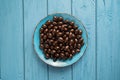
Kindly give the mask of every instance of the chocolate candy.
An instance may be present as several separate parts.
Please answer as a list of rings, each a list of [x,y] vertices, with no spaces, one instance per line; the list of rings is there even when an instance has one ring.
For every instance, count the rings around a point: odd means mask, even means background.
[[[52,34],[50,32],[48,35],[48,38],[52,38]]]
[[[54,19],[52,20],[57,22],[58,21],[58,17],[56,16],[55,16],[52,18]]]
[[[56,52],[55,57],[58,58],[59,56],[58,52],[57,54]]]
[[[46,23],[47,26],[51,24],[51,21],[49,19]]]
[[[63,17],[59,17],[55,16],[54,15],[53,20],[49,20],[44,24],[42,26],[39,32],[40,33],[39,38],[40,36],[40,49],[42,49],[44,53],[46,59],[50,59],[49,58],[53,59],[54,62],[59,59],[60,60],[64,60],[74,57],[75,54],[76,56],[76,53],[79,53],[81,48],[84,44],[84,39],[82,37],[82,30],[79,30],[77,25],[74,25],[76,24],[72,21],[66,20],[63,19]]]
[[[70,22],[70,25],[73,26],[74,24],[74,22]]]
[[[53,24],[52,24],[47,27],[50,29],[53,27]]]
[[[44,34],[42,33],[41,32],[40,37],[43,38]]]
[[[63,18],[61,17],[58,18],[59,21],[63,21]]]
[[[42,48],[43,50],[44,46],[43,44],[42,44],[40,44],[40,48]]]
[[[65,20],[64,23],[68,24],[69,22],[69,20]]]
[[[74,56],[71,54],[69,54],[69,58],[72,58]]]
[[[56,24],[57,26],[57,22],[53,22],[54,27]]]
[[[60,53],[60,58],[64,58],[63,59],[65,58],[65,54],[64,53]]]
[[[80,29],[79,32],[80,36],[82,33],[82,31]]]
[[[63,33],[62,32],[58,32],[57,35],[59,37],[63,35]]]
[[[78,29],[78,26],[73,26],[74,29]]]
[[[58,22],[58,25],[62,25],[64,23],[62,22]]]
[[[46,59],[50,58],[50,56],[47,52],[47,54],[45,54]]]
[[[45,29],[46,28],[48,27],[46,26],[45,24],[41,27]]]
[[[71,29],[70,32],[74,32],[74,29]]]
[[[68,57],[69,57],[69,53],[67,52],[65,52],[65,56]]]
[[[40,30],[40,33],[43,33],[44,31],[44,29],[42,27]]]
[[[45,35],[44,34],[43,39],[47,39],[47,36]],[[42,38],[42,37],[41,36],[41,38]]]
[[[44,31],[45,35],[48,31],[48,30],[47,27]]]
[[[63,38],[61,37],[59,37],[58,40],[59,42],[63,42]]]
[[[76,49],[76,52],[80,52],[80,49]]]

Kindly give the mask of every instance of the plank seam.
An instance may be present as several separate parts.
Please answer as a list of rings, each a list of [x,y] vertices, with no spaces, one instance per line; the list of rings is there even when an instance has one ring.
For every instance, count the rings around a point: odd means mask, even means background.
[[[95,54],[96,52],[95,57],[95,80],[97,80],[97,0],[95,0],[95,34],[96,32],[95,37]]]
[[[0,52],[0,80],[1,80],[1,50]],[[0,42],[1,42],[1,41],[0,40]]]
[[[49,80],[49,65],[47,65],[47,72],[48,70],[47,75],[47,80]],[[48,14],[48,0],[47,1],[47,16]]]
[[[71,65],[71,77],[72,79],[70,80],[73,80],[73,65]],[[73,8],[72,10],[73,6],[72,3],[74,2],[71,0],[71,15],[73,15]]]
[[[24,0],[22,0],[22,10],[23,22],[23,71],[24,69],[23,73],[24,71],[23,76],[24,78],[23,79],[25,80],[25,44],[24,46],[25,41],[24,38],[25,40],[24,35],[25,32],[24,27]]]

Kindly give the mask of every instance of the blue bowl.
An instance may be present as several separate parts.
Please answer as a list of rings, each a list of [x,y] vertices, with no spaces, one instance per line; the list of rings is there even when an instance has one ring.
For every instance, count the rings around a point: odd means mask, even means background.
[[[80,59],[83,55],[87,47],[88,39],[88,38],[86,30],[84,26],[81,22],[82,21],[80,21],[74,17],[70,15],[63,13],[57,13],[55,14],[49,15],[40,21],[36,27],[34,32],[33,39],[33,45],[36,52],[40,59],[46,63],[52,66],[59,67],[63,67],[71,65]],[[75,23],[78,27],[79,30],[80,28],[83,32],[82,37],[84,40],[84,45],[82,47],[80,52],[75,55],[74,55],[72,59],[64,60],[66,61],[58,60],[55,62],[51,59],[46,59],[43,52],[39,47],[40,37],[39,39],[40,34],[39,36],[39,31],[42,25],[45,24],[46,21],[48,20],[52,20],[53,18],[53,16],[57,16],[62,17],[66,20],[66,19],[71,21],[75,22]]]

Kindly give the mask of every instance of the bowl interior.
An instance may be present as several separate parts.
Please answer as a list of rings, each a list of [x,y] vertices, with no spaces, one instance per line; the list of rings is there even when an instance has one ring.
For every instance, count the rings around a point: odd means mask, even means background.
[[[84,53],[87,47],[87,42],[88,36],[87,38],[87,33],[84,26],[83,25],[79,20],[72,16],[67,14],[62,13],[59,13],[55,14],[49,15],[40,21],[36,27],[35,32],[34,30],[33,41],[33,45],[36,52],[42,61],[43,61],[48,64],[52,66],[61,67],[67,66],[72,64],[79,60],[80,58]],[[48,20],[52,20],[53,18],[53,16],[57,16],[62,17],[66,20],[66,19],[71,21],[75,22],[75,25],[77,25],[79,30],[80,28],[83,32],[82,37],[84,40],[84,45],[82,47],[80,52],[75,55],[74,55],[72,59],[64,60],[66,61],[58,60],[55,62],[54,63],[52,59],[46,59],[44,56],[43,52],[39,47],[39,41],[40,43],[39,35],[39,31],[42,25]]]

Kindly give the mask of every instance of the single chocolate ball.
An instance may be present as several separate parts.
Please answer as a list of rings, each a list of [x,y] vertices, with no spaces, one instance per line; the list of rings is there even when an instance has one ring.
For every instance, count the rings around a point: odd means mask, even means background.
[[[57,24],[57,22],[53,22],[53,25],[56,26]]]
[[[49,46],[48,44],[47,44],[45,44],[45,48],[47,48],[48,50]]]
[[[71,54],[69,54],[69,58],[72,58],[74,56]]]
[[[68,24],[69,22],[69,20],[66,20],[63,22]]]
[[[58,21],[58,17],[56,16],[54,16],[53,19],[53,21],[57,22]]]
[[[58,32],[57,35],[59,37],[63,35],[63,33],[62,32]]]
[[[74,31],[74,29],[72,29],[69,31],[73,33]]]
[[[58,21],[63,21],[63,18],[61,17],[57,18],[60,20]]]
[[[80,52],[80,49],[76,49],[76,52]]]
[[[47,27],[44,31],[45,35],[48,31],[48,30]]]
[[[47,53],[45,57],[46,57],[46,59],[50,58],[50,55]]]
[[[70,25],[67,27],[70,29],[72,29],[72,26]]]
[[[53,28],[53,24],[51,24],[47,27],[50,29]]]
[[[77,48],[80,48],[81,46],[81,44],[77,44]]]
[[[40,44],[40,48],[42,48],[43,50],[44,46],[43,44],[42,44]]]
[[[44,49],[44,52],[47,52],[47,49]]]
[[[70,25],[73,26],[74,24],[74,22],[70,22]]]
[[[45,24],[41,27],[45,29],[46,28],[48,27],[46,26]]]
[[[40,37],[43,38],[44,34],[42,33],[41,32]]]
[[[52,54],[55,54],[56,52],[56,50],[52,50]]]
[[[53,26],[55,27],[53,28],[57,30],[59,28],[57,26]]]
[[[42,39],[40,39],[40,43],[43,44],[44,42],[44,40]]]
[[[51,53],[51,49],[49,48],[47,52],[50,53]]]
[[[75,31],[76,36],[78,33],[79,35],[79,30],[77,28]]]
[[[76,44],[78,41],[79,40],[75,38],[74,40]]]
[[[51,24],[51,21],[49,19],[46,23],[47,26]]]
[[[43,39],[47,39],[47,36],[45,35],[44,34]]]
[[[68,57],[69,57],[69,53],[67,52],[65,52],[65,56]]]
[[[73,26],[74,29],[78,29],[78,26]]]
[[[65,46],[65,47],[66,52],[69,48],[69,46]]]
[[[65,57],[64,53],[60,53],[60,57],[63,58]]]
[[[72,54],[74,55],[75,54],[75,50],[72,50]]]
[[[61,48],[58,46],[56,46],[55,49],[58,50]]]
[[[78,34],[82,35],[80,34],[82,34],[82,29],[81,31],[80,29]]]
[[[52,34],[50,32],[48,35],[48,38],[52,38]]]
[[[69,35],[69,32],[66,32],[66,35]]]
[[[59,56],[58,52],[57,54],[56,52],[55,57],[58,58]]]
[[[43,33],[44,31],[44,29],[42,27],[40,30],[40,33]]]
[[[59,37],[58,40],[59,42],[63,42],[63,38],[61,37]]]
[[[58,24],[59,26],[63,24],[63,22],[58,22]]]

